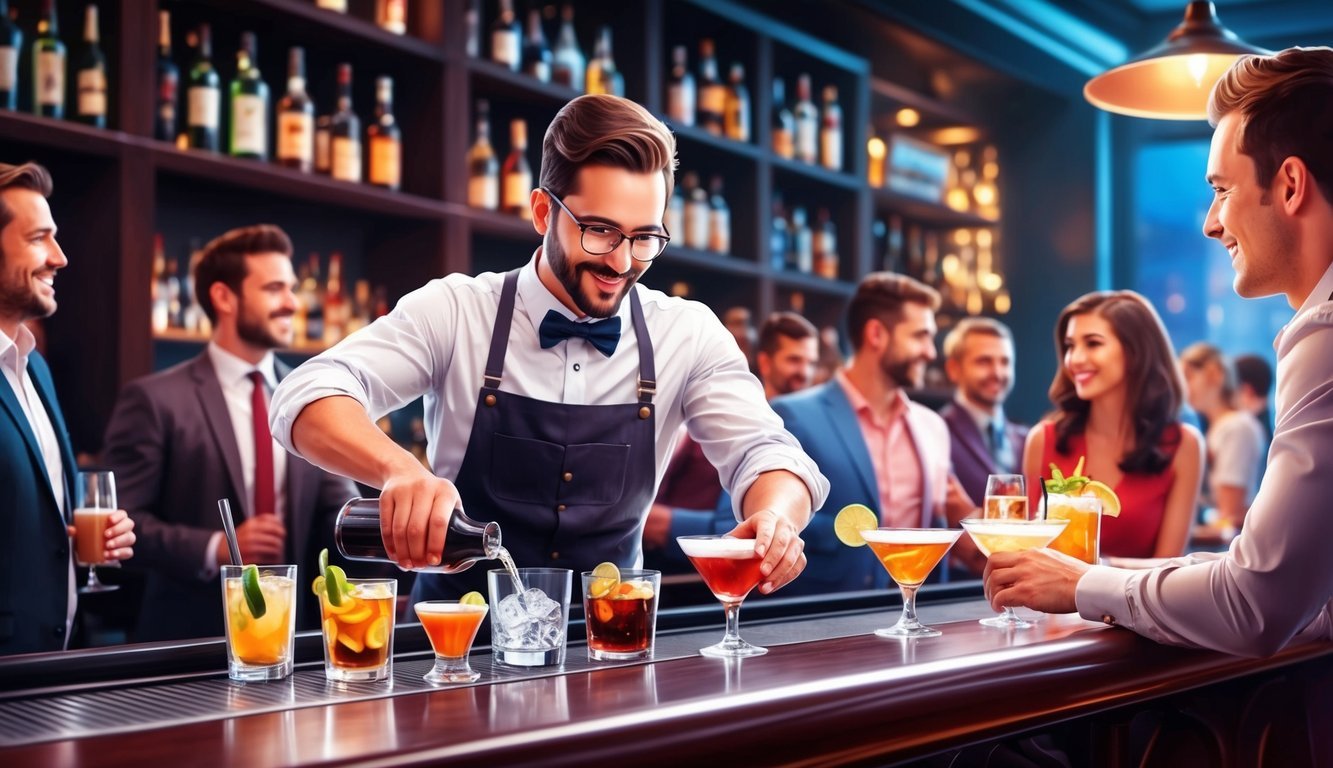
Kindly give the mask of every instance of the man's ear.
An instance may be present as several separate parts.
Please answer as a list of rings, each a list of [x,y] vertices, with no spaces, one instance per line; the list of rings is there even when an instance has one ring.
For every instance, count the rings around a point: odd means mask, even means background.
[[[530,207],[534,228],[538,234],[544,237],[548,231],[552,203],[548,195],[538,187],[530,192]]]
[[[1285,159],[1280,166],[1274,180],[1276,187],[1274,198],[1280,201],[1285,212],[1292,215],[1298,212],[1314,190],[1312,186],[1313,180],[1307,165],[1300,157],[1290,156]]]

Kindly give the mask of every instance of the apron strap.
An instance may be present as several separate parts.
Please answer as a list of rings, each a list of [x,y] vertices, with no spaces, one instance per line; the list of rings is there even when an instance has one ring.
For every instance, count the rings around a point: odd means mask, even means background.
[[[636,285],[630,289],[630,301],[631,317],[636,335],[636,344],[639,354],[638,398],[640,403],[650,404],[656,392],[655,362],[651,343],[638,294]]]
[[[519,270],[515,269],[506,274],[497,311],[483,383],[483,389],[498,389],[500,386],[513,313]]]

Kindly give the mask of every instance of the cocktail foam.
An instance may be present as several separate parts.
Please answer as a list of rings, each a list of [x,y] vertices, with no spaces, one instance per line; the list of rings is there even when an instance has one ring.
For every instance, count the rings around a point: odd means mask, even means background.
[[[676,539],[687,557],[723,558],[730,559],[747,559],[755,557],[755,539],[740,539],[727,537],[711,538],[697,538],[683,537]]]
[[[414,604],[414,609],[417,614],[425,613],[434,614],[451,614],[481,612],[487,611],[487,606],[481,605],[462,604],[455,602],[423,601]]]
[[[961,535],[962,531],[954,529],[872,529],[861,532],[862,537],[868,542],[889,544],[912,545],[951,544]]]

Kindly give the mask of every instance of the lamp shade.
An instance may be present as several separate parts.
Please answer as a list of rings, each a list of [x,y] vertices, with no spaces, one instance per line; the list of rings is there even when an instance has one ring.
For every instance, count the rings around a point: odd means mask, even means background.
[[[1214,84],[1241,55],[1270,53],[1246,43],[1220,24],[1211,0],[1195,0],[1187,5],[1184,21],[1171,32],[1166,41],[1126,63],[1094,77],[1084,86],[1084,96],[1093,105],[1108,111],[1138,117],[1174,120],[1206,120],[1208,98]]]

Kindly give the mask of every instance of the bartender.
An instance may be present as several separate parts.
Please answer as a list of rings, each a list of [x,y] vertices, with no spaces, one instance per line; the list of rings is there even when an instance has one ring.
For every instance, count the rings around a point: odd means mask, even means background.
[[[682,423],[702,448],[736,503],[737,537],[754,538],[762,559],[760,592],[771,593],[796,577],[806,564],[800,532],[828,494],[828,483],[768,405],[732,336],[707,307],[637,285],[671,238],[661,222],[674,184],[675,140],[664,124],[631,100],[589,94],[569,102],[553,119],[543,141],[540,186],[529,193],[532,221],[543,242],[526,264],[506,274],[448,275],[405,296],[391,313],[290,373],[272,395],[272,432],[289,450],[328,470],[381,489],[381,529],[390,557],[405,569],[439,564],[450,514],[461,506],[473,519],[499,522],[505,545],[519,566],[587,569],[604,560],[629,568],[640,563],[642,525]],[[374,419],[424,396],[430,471],[376,427]],[[446,598],[485,588],[483,568],[451,576],[422,574],[413,599]]]

